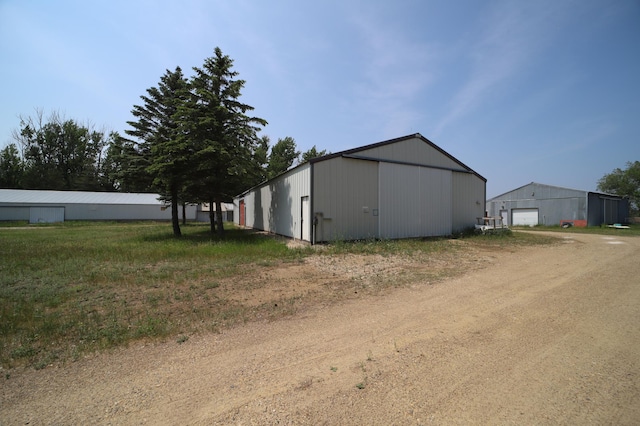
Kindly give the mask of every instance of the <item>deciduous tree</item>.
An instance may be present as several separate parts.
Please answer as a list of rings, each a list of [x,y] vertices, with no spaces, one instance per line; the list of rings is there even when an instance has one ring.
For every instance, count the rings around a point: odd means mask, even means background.
[[[36,117],[20,117],[20,129],[13,132],[13,136],[20,147],[24,168],[23,187],[29,189],[88,190],[102,190],[99,179],[102,156],[106,143],[104,132],[95,130],[92,125],[82,125],[71,119],[64,119],[56,112],[52,113],[46,121],[42,111],[37,111]]]
[[[271,152],[269,156],[267,170],[267,175],[268,179],[271,179],[286,171],[298,160],[300,153],[297,149],[295,141],[292,137],[286,137],[279,140],[271,149]]]
[[[621,196],[628,197],[630,202],[631,214],[635,216],[639,215],[640,201],[640,161],[627,162],[627,169],[616,168],[610,173],[602,177],[598,182],[597,190]]]
[[[308,161],[314,158],[320,157],[328,154],[329,153],[325,150],[318,151],[315,145],[310,149],[301,154],[301,158],[303,163]]]

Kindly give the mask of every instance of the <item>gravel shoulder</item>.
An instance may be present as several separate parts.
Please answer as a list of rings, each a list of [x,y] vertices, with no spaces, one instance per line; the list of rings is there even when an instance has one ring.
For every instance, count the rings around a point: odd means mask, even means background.
[[[505,253],[476,253],[478,261],[464,274],[431,284],[418,278],[408,286],[323,306],[311,306],[292,316],[278,320],[249,323],[220,333],[192,337],[181,345],[174,341],[134,345],[54,368],[3,371],[0,395],[0,424],[338,424],[639,424],[640,414],[640,238],[574,234],[564,234],[563,244],[524,248]],[[384,269],[384,259],[356,261],[366,269],[382,274],[424,265],[393,264]],[[300,277],[287,285],[300,289],[318,288],[322,274],[312,275],[311,283]],[[314,267],[337,268],[334,264]]]

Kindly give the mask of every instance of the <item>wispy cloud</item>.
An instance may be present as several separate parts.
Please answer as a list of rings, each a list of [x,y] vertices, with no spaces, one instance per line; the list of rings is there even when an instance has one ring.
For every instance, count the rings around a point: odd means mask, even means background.
[[[350,18],[362,42],[361,80],[355,86],[354,98],[352,108],[361,111],[363,119],[369,124],[373,123],[381,129],[383,136],[388,137],[420,130],[413,127],[423,112],[417,108],[416,102],[434,80],[433,72],[427,65],[433,58],[437,49],[432,46],[425,45],[421,40],[409,39],[401,30],[386,22],[384,16],[359,11]]]
[[[480,17],[478,24],[480,25],[479,34],[476,41],[469,43],[468,56],[459,59],[468,62],[469,77],[455,93],[447,106],[447,111],[436,127],[435,134],[440,134],[443,130],[482,105],[491,95],[498,93],[502,95],[507,91],[512,79],[530,63],[551,38],[551,30],[549,22],[558,19],[557,10],[537,3],[517,2],[504,2],[490,10],[486,17]]]

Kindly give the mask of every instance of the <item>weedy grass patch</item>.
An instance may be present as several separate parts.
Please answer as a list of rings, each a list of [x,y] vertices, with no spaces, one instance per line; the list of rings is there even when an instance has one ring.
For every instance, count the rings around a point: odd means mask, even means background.
[[[563,228],[559,225],[549,226],[544,226],[540,225],[532,227],[519,227],[515,228],[528,231],[548,231],[560,233],[571,233],[588,234],[605,235],[628,236],[640,236],[640,224],[626,224],[628,228],[614,228],[604,224],[600,226],[576,227]]]
[[[242,307],[216,296],[217,283],[222,278],[242,274],[243,265],[266,260],[280,261],[295,260],[302,252],[288,250],[286,245],[273,239],[230,227],[224,240],[211,236],[206,225],[183,225],[183,238],[174,238],[165,223],[70,223],[63,225],[4,230],[0,234],[0,363],[4,366],[26,364],[44,366],[48,360],[73,358],[88,352],[123,345],[133,340],[162,337],[201,330],[215,330],[243,319]]]
[[[215,331],[258,318],[277,318],[295,313],[297,304],[314,304],[301,296],[257,308],[246,306],[223,291],[221,283],[242,278],[255,269],[274,267],[289,262],[297,264],[309,256],[329,256],[343,253],[415,256],[436,256],[464,249],[444,239],[342,242],[327,246],[323,251],[306,248],[289,249],[284,240],[227,225],[225,239],[210,235],[208,224],[189,224],[182,226],[183,238],[174,238],[167,223],[117,223],[67,222],[49,226],[17,226],[0,229],[0,364],[5,367],[28,365],[41,369],[52,363],[77,359],[85,354],[121,346],[137,340],[175,338],[182,342],[193,332]],[[466,238],[468,244],[495,245],[499,247],[543,241],[545,237],[523,234],[500,239],[474,236]],[[247,283],[248,287],[269,284]]]

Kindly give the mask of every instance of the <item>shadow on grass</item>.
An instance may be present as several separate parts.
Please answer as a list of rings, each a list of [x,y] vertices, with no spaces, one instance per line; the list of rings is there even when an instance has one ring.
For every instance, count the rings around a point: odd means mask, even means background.
[[[223,238],[216,233],[211,233],[209,226],[186,224],[188,225],[181,225],[182,236],[177,237],[172,234],[170,229],[165,233],[160,233],[142,236],[143,241],[155,242],[172,241],[182,241],[195,244],[212,243],[219,243],[224,242],[229,243],[256,244],[264,241],[270,237],[256,230],[248,229],[242,229],[234,227],[225,228]]]

